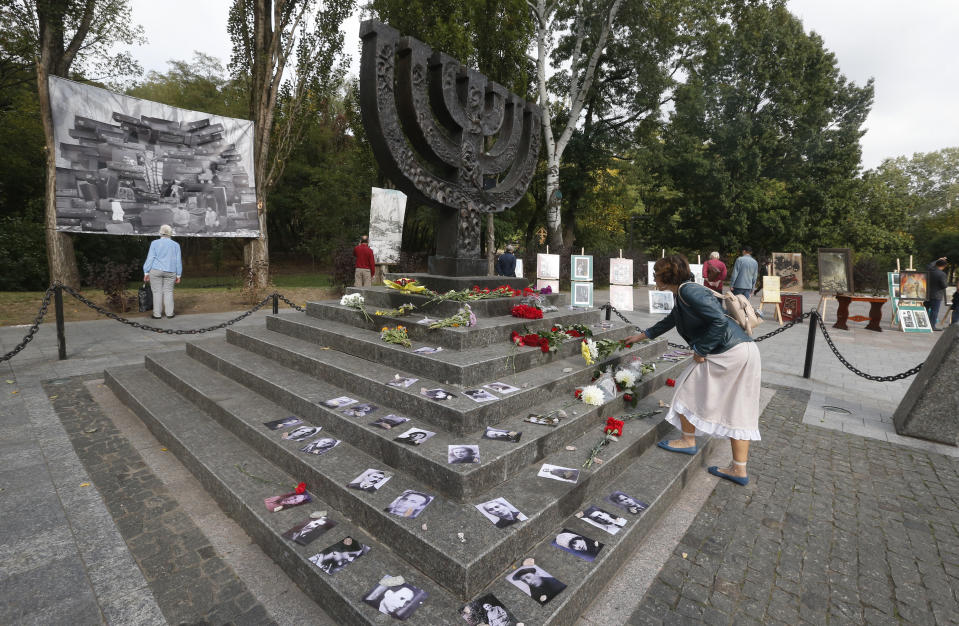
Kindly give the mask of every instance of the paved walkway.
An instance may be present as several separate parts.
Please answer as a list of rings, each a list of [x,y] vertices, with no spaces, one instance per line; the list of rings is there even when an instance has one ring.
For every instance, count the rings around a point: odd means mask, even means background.
[[[760,344],[764,365],[764,385],[778,388],[769,406],[785,401],[777,416],[767,412],[763,426],[770,434],[755,449],[751,467],[761,478],[745,490],[734,491],[704,473],[676,517],[662,522],[656,536],[682,536],[688,523],[702,542],[683,542],[689,557],[731,566],[764,562],[779,540],[779,550],[825,558],[827,567],[857,566],[853,580],[860,604],[839,595],[853,586],[836,584],[837,592],[808,598],[817,616],[857,606],[861,618],[890,605],[863,604],[868,590],[859,580],[885,570],[890,588],[877,587],[904,620],[917,614],[929,621],[953,605],[932,606],[945,581],[957,588],[959,550],[946,533],[957,528],[955,460],[941,454],[956,454],[953,448],[894,436],[887,421],[912,380],[878,384],[848,373],[818,337],[811,380],[801,378],[808,325],[799,325]],[[169,617],[140,562],[77,453],[74,441],[95,425],[64,427],[52,406],[62,401],[54,386],[62,383],[72,396],[83,394],[69,377],[86,376],[88,393],[95,397],[98,378],[105,367],[137,363],[149,352],[178,347],[193,336],[155,335],[103,320],[67,324],[68,361],[58,361],[54,327],[48,323],[24,351],[0,368],[0,410],[0,623],[164,623]],[[839,349],[857,366],[874,374],[893,374],[923,361],[939,335],[906,335],[893,330],[877,333],[859,329],[848,331],[830,330]],[[762,610],[744,600],[746,585],[741,583],[734,607],[709,604],[711,596],[675,577],[676,557],[665,550],[666,567],[656,576],[662,562],[645,563],[653,587],[641,606],[654,601],[664,585],[677,591],[669,610],[680,616],[680,597],[731,615],[771,618],[779,594],[771,587]],[[868,546],[877,535],[866,533],[876,505],[884,517],[901,519],[902,526],[882,526],[887,547],[884,552],[863,550],[857,560],[837,562],[811,536],[831,523],[830,546],[837,546],[836,558],[851,558],[849,543]],[[281,623],[297,621],[279,608],[289,603],[309,615],[310,601],[278,582],[283,588],[249,589],[271,617]],[[615,608],[618,616],[630,615],[639,597],[634,586],[630,598],[611,593],[598,599],[582,621],[590,623],[621,623],[624,618],[601,619]],[[154,473],[163,474],[161,449],[132,422],[118,425]],[[929,575],[926,561],[914,560],[915,574],[893,579],[909,549],[928,556],[935,547],[947,579]],[[744,515],[761,526],[735,532],[720,553],[709,541],[718,518],[735,529]],[[174,328],[204,327],[231,318],[233,314],[183,315],[157,323]],[[231,562],[223,547],[231,544],[229,539],[209,543],[245,585],[254,585],[239,565],[249,554]],[[0,354],[10,350],[28,329],[21,327],[0,328]],[[800,497],[807,504],[804,528],[786,514]],[[213,510],[187,512],[194,525],[207,530]],[[792,606],[802,615],[804,595],[784,582],[782,591],[793,594]],[[764,541],[750,553],[734,540],[744,534]],[[643,327],[657,318],[642,311],[625,315]],[[833,508],[817,506],[820,486],[833,502]],[[847,511],[863,509],[863,522],[846,519]],[[263,324],[263,311],[239,323]],[[635,300],[645,311],[646,291],[638,289]],[[760,516],[748,505],[755,501],[766,511]],[[843,418],[823,405],[849,410]],[[822,577],[809,577],[815,595]],[[791,537],[801,527],[806,545]],[[761,577],[768,574],[769,565],[757,565]],[[765,322],[758,331],[771,330],[776,322]],[[605,293],[597,292],[595,302],[606,302]],[[258,610],[243,598],[243,610]],[[816,303],[816,295],[807,294],[806,303]],[[231,597],[246,598],[236,587]],[[707,501],[701,511],[694,497]],[[777,551],[773,567],[783,560]]]

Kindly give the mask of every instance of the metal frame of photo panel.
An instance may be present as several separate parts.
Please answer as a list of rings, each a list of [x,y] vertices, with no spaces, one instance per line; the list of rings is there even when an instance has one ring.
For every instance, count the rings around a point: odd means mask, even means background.
[[[571,302],[573,307],[578,307],[593,308],[593,282],[578,281],[580,282],[571,282]],[[584,300],[577,297],[581,287],[588,290],[588,299]]]
[[[593,262],[593,255],[571,255],[571,281],[579,282],[592,281],[594,273]],[[577,261],[582,259],[587,260],[588,266],[588,273],[584,275],[579,273],[577,270]]]

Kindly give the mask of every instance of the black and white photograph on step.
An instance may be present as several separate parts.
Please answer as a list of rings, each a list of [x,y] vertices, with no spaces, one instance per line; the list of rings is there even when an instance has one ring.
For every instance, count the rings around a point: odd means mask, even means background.
[[[281,435],[281,438],[292,441],[303,441],[319,433],[322,429],[322,427],[316,426],[308,426],[304,425],[296,428]]]
[[[404,417],[393,414],[389,414],[376,419],[372,424],[380,427],[381,428],[389,430],[397,426],[410,421],[410,418]]]
[[[579,473],[578,469],[562,467],[549,464],[543,464],[537,475],[538,477],[547,478],[564,482],[572,483],[576,483],[578,479]]]
[[[347,486],[350,488],[372,493],[375,492],[387,482],[389,481],[392,475],[380,469],[370,468],[352,480]]]
[[[541,605],[545,605],[565,589],[566,585],[538,566],[534,565],[521,567],[506,576],[508,581]]]
[[[437,347],[423,346],[412,351],[418,354],[431,354],[440,352],[444,349],[441,347]]]
[[[495,382],[484,385],[484,389],[485,388],[503,395],[507,395],[514,392],[519,391],[519,388],[502,382]]]
[[[517,626],[518,622],[516,618],[494,594],[487,594],[468,603],[461,608],[460,613],[464,620],[471,626],[479,626],[483,625],[494,626]]]
[[[324,454],[339,445],[340,441],[336,439],[328,437],[322,437],[310,442],[305,446],[301,448],[301,451],[309,454],[318,455]]]
[[[620,491],[615,491],[607,497],[607,501],[617,506],[626,510],[631,514],[636,515],[647,509],[649,505]]]
[[[410,617],[417,608],[422,605],[428,595],[424,590],[405,582],[401,585],[389,586],[378,584],[363,597],[363,602],[384,614],[399,620],[405,620]]]
[[[522,432],[500,429],[487,426],[482,438],[493,440],[504,441],[515,443],[519,442],[522,435]]]
[[[582,512],[580,519],[589,524],[601,529],[610,534],[616,534],[624,527],[627,522],[625,518],[619,517],[595,506],[591,506]]]
[[[395,441],[411,445],[419,445],[428,439],[434,436],[435,432],[425,430],[417,428],[411,428],[394,439]]]
[[[448,445],[448,463],[452,464],[463,463],[480,463],[480,453],[478,445],[468,444],[462,444],[460,445]]]
[[[386,382],[386,385],[401,388],[407,388],[419,380],[417,378],[405,377],[400,377],[399,375],[395,375],[394,378]]]
[[[483,403],[498,400],[499,398],[488,391],[484,389],[469,389],[463,391],[463,394],[472,400],[478,403]]]
[[[311,502],[312,498],[308,492],[300,493],[290,492],[281,495],[273,496],[264,499],[264,503],[267,509],[273,512],[278,512],[288,508],[302,505]]]
[[[368,403],[363,403],[350,406],[340,411],[346,416],[359,418],[364,417],[377,410],[378,406]]]
[[[284,533],[283,537],[305,546],[309,544],[330,529],[336,526],[336,522],[326,516],[318,518],[310,518],[298,524]]]
[[[387,507],[384,510],[389,513],[396,516],[408,518],[417,518],[433,500],[434,496],[421,492],[413,490],[406,490]]]
[[[587,536],[564,528],[562,532],[558,533],[551,542],[552,545],[566,552],[586,561],[591,562],[596,558],[605,545]]]
[[[498,528],[504,528],[512,525],[520,521],[526,521],[528,518],[504,498],[500,497],[473,506]]]
[[[323,405],[330,408],[337,408],[344,407],[357,402],[357,400],[346,396],[340,396],[342,397],[333,398],[322,402]]]
[[[453,393],[441,388],[437,388],[431,389],[421,388],[420,394],[432,400],[440,402],[449,400],[456,397]]]
[[[351,537],[347,537],[342,540],[330,546],[321,552],[310,557],[309,560],[320,569],[326,573],[332,575],[354,561],[370,551],[370,547],[355,540]]]
[[[265,426],[271,430],[280,430],[301,424],[302,420],[294,416],[290,416],[288,417],[263,423]]]

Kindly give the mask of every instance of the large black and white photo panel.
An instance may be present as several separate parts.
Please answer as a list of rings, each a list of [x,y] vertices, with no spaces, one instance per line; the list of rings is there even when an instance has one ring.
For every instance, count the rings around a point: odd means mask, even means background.
[[[176,236],[235,237],[258,237],[259,227],[254,179],[253,122],[178,108],[51,76],[49,85],[55,140],[57,227],[58,231],[129,235],[156,235],[162,224],[172,225]]]

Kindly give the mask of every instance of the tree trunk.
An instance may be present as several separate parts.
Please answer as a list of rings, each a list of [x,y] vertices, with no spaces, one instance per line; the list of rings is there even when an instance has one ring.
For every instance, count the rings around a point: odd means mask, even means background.
[[[52,117],[47,80],[47,71],[42,60],[37,62],[37,73],[39,104],[45,139],[46,161],[45,204],[44,223],[49,275],[51,282],[59,282],[74,288],[79,288],[80,282],[72,240],[69,235],[57,231],[56,214],[56,167],[55,146]]]
[[[561,214],[562,197],[559,191],[559,166],[557,160],[549,159],[546,177],[546,217],[549,245],[557,251],[563,249],[563,236]]]
[[[492,212],[487,212],[487,233],[486,241],[488,268],[488,276],[494,276],[495,274],[494,268],[495,258],[495,243],[494,216]]]

